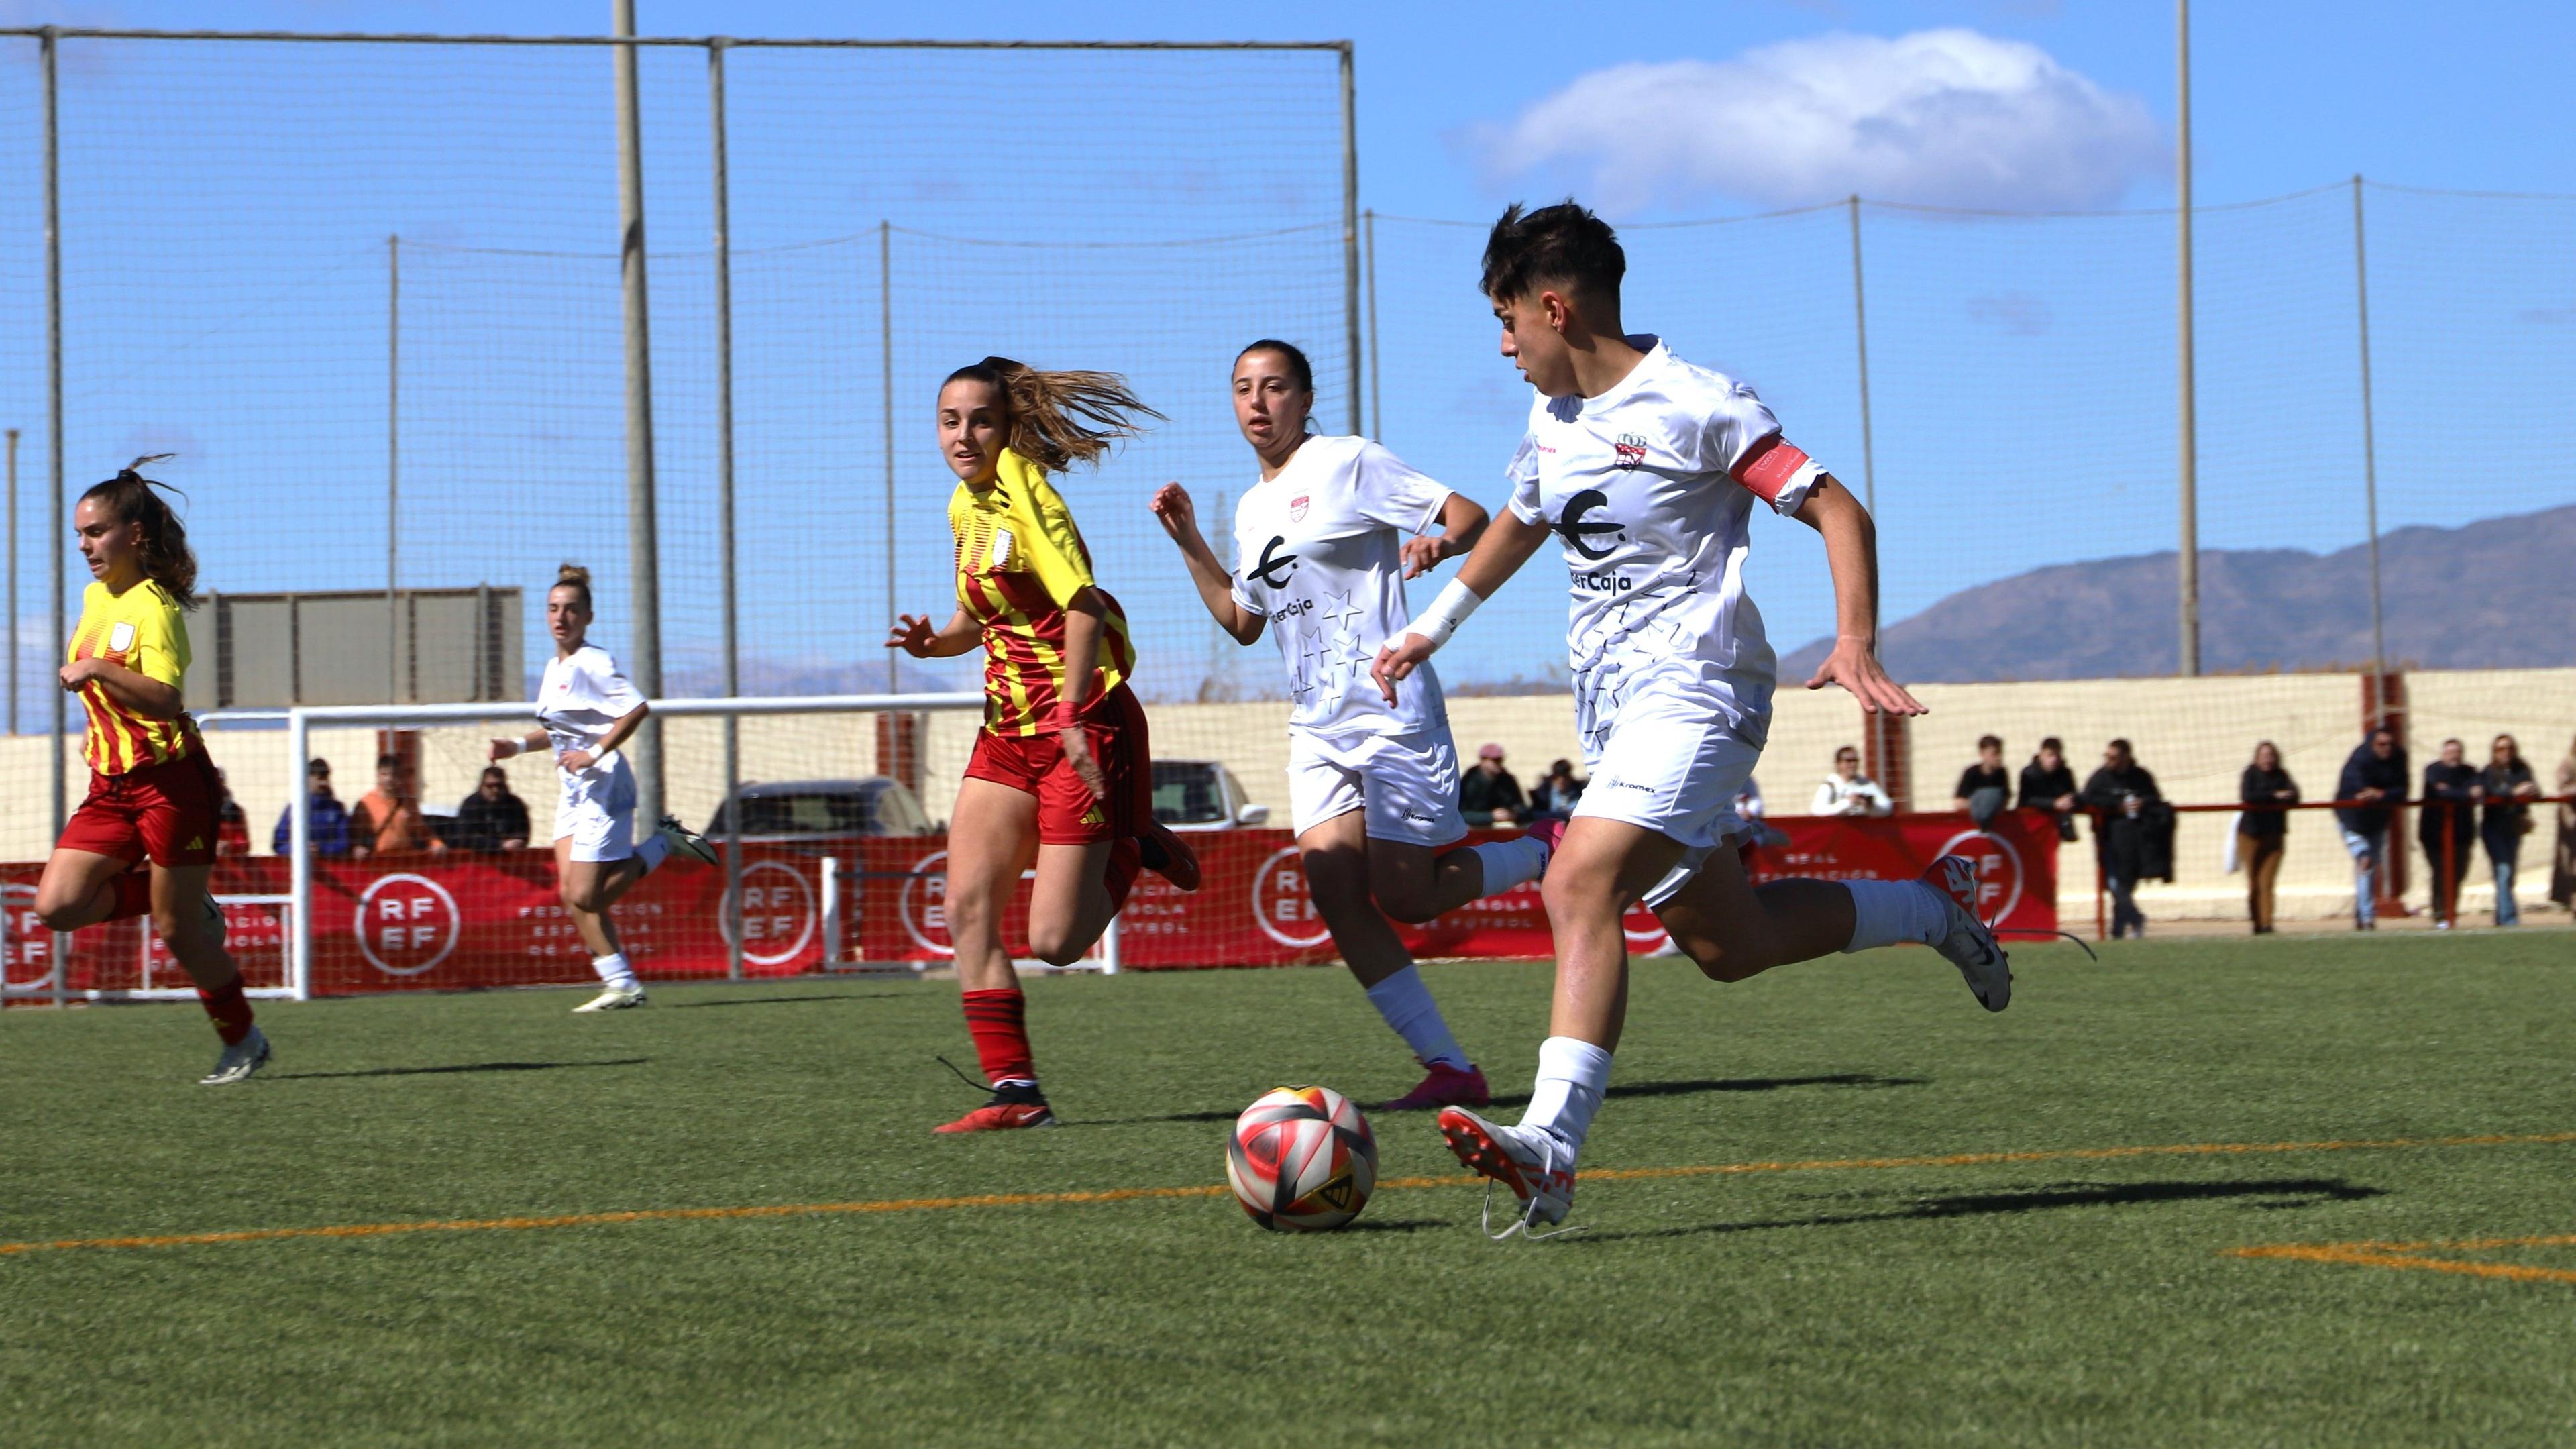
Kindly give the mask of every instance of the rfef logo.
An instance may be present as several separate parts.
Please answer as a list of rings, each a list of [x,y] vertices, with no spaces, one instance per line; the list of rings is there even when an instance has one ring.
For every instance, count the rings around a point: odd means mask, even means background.
[[[770,860],[752,863],[741,872],[741,908],[744,961],[763,966],[777,966],[791,961],[803,951],[816,933],[818,910],[815,890],[804,874],[785,862]],[[730,944],[733,922],[721,919],[720,930]]]
[[[1978,878],[1976,915],[1984,922],[2001,922],[2017,908],[2024,891],[2025,875],[2022,861],[2016,847],[2002,837],[1972,829],[1953,836],[1934,851],[1934,858],[1956,854],[1972,862]]]
[[[1292,845],[1273,852],[1261,864],[1252,877],[1251,904],[1256,924],[1271,940],[1293,949],[1308,949],[1330,941],[1330,932],[1315,908],[1302,867],[1302,851]]]
[[[433,969],[453,951],[462,936],[462,916],[451,893],[436,881],[417,874],[393,872],[372,882],[359,898],[354,924],[359,949],[369,964],[382,973],[399,977],[417,976]]]
[[[36,888],[32,884],[12,883],[0,888],[0,912],[6,912],[5,954],[0,954],[0,981],[10,993],[34,992],[49,986],[52,980],[54,936],[43,924],[34,907]]]
[[[943,850],[927,855],[913,865],[898,897],[898,915],[910,939],[935,957],[951,957],[954,953],[945,919],[944,902],[947,881],[944,865],[947,853]]]

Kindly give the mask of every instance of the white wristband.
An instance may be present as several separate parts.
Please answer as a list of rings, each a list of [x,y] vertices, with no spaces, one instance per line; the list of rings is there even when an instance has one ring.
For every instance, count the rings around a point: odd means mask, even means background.
[[[1484,601],[1472,588],[1453,578],[1446,585],[1427,610],[1408,625],[1408,631],[1425,639],[1435,650],[1447,642],[1457,629]]]

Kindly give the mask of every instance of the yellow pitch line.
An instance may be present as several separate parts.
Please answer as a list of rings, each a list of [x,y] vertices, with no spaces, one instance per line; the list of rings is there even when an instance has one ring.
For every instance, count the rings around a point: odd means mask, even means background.
[[[2576,1247],[2576,1234],[2404,1243],[2368,1241],[2334,1244],[2283,1244],[2230,1249],[2230,1256],[2310,1261],[2323,1263],[2446,1272],[2519,1281],[2576,1283],[2576,1271],[2522,1265],[2421,1257],[2433,1250],[2484,1251],[2518,1247]]]
[[[46,1251],[175,1247],[314,1238],[363,1238],[412,1233],[546,1229],[663,1221],[751,1219],[796,1216],[1094,1204],[1142,1200],[1222,1197],[1230,1190],[1222,1184],[1041,1193],[1017,1193],[823,1203],[681,1208],[240,1230],[203,1233],[0,1243],[0,1257]],[[2576,1131],[2542,1134],[2164,1145],[1864,1158],[1765,1161],[1725,1164],[1598,1170],[1584,1174],[1590,1180],[1647,1180],[1737,1174],[1941,1167],[2174,1156],[2201,1156],[2576,1142]],[[1480,1179],[1463,1175],[1381,1179],[1379,1189],[1419,1189],[1473,1185]],[[2252,1256],[2269,1250],[2236,1250]],[[2301,1256],[2284,1248],[2279,1256]]]

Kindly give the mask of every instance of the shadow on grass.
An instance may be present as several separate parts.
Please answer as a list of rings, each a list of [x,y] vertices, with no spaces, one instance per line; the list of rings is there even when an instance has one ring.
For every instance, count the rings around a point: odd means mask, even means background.
[[[661,1009],[669,1010],[823,1002],[854,1001],[890,998],[901,993],[868,992],[864,993],[738,998],[709,1001],[671,1003]]]
[[[2264,1210],[2307,1208],[2330,1202],[2362,1201],[2384,1195],[2384,1189],[2356,1185],[2340,1178],[2284,1178],[2235,1182],[2159,1181],[2132,1183],[2070,1183],[2027,1189],[1951,1194],[1924,1198],[1894,1210],[1745,1222],[1710,1223],[1669,1229],[1581,1234],[1568,1242],[1615,1242],[1811,1227],[1827,1227],[1968,1216],[2010,1214],[2070,1208],[2143,1205],[2156,1203],[2243,1200],[2247,1206]]]
[[[1638,1098],[1688,1096],[1710,1093],[1740,1093],[1811,1087],[1887,1088],[1929,1085],[1929,1079],[1844,1073],[1798,1077],[1656,1081],[1615,1084],[1604,1094],[1610,1098]],[[1103,1119],[1062,1125],[1109,1126],[1233,1121],[1242,1109],[1198,1111],[1125,1119]],[[1493,1096],[1488,1106],[1495,1108],[1525,1106],[1529,1100],[1528,1092]],[[1362,1103],[1364,1111],[1383,1111],[1377,1104]]]
[[[389,1067],[341,1072],[317,1072],[282,1074],[263,1074],[262,1080],[275,1081],[320,1080],[479,1073],[530,1072],[571,1069],[621,1067],[648,1064],[648,1057],[598,1061],[552,1062],[505,1061],[414,1067]]]

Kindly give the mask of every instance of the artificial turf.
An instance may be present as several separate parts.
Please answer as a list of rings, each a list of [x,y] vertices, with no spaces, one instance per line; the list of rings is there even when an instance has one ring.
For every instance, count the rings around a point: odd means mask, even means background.
[[[1799,1443],[2568,1443],[2576,1423],[2576,1245],[2446,1250],[2431,1256],[2558,1271],[2520,1279],[2229,1254],[2249,1245],[2576,1235],[2576,1140],[1852,1166],[1628,1177],[1615,1170],[2105,1148],[2576,1134],[2576,936],[2546,934],[2135,943],[2092,966],[2069,947],[2023,948],[2014,1008],[1989,1018],[1928,952],[1832,959],[1720,988],[1678,962],[1639,963],[1628,1034],[1564,1240],[1487,1243],[1470,1186],[1387,1187],[1349,1231],[1264,1234],[1224,1196],[1150,1197],[0,1253],[0,1441],[11,1443]],[[657,987],[647,1010],[574,1018],[567,992],[396,997],[262,1008],[279,1062],[242,1089],[196,1088],[213,1046],[193,1008],[12,1011],[0,1023],[0,1243],[435,1220],[1205,1186],[1220,1182],[1225,1123],[1265,1087],[1316,1081],[1371,1100],[1410,1086],[1413,1067],[1342,972],[1322,969],[1032,981],[1030,1019],[1062,1130],[936,1138],[926,1128],[974,1103],[932,1054],[969,1060],[951,986],[906,979]],[[1455,1025],[1509,1100],[1524,1095],[1547,1004],[1543,962],[1426,967]],[[1384,1177],[1453,1175],[1427,1117],[1376,1115]]]

